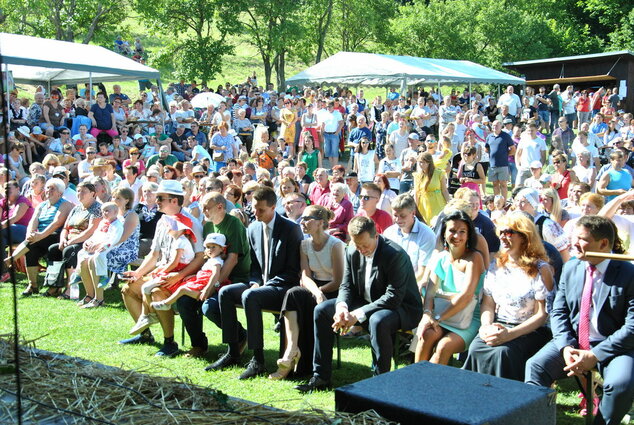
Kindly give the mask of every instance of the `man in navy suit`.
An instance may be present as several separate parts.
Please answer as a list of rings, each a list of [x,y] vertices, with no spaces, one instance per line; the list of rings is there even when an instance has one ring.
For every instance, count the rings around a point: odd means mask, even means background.
[[[253,210],[257,220],[249,225],[247,234],[251,250],[251,272],[249,284],[237,283],[222,287],[219,293],[223,341],[229,345],[229,351],[216,362],[208,367],[208,370],[215,370],[238,364],[240,355],[248,341],[248,348],[253,349],[253,357],[239,379],[248,379],[265,373],[264,360],[262,310],[280,310],[286,291],[299,283],[300,269],[299,250],[303,237],[300,227],[295,223],[275,213],[276,196],[272,188],[260,187],[253,192]],[[241,326],[237,318],[236,303],[240,303],[244,306],[247,323],[247,338],[240,340]]]
[[[622,252],[614,224],[609,219],[598,216],[583,216],[577,223],[572,237],[577,258],[565,264],[551,315],[552,340],[526,363],[526,383],[550,387],[553,381],[566,376],[581,376],[596,367],[604,378],[603,395],[594,424],[618,424],[631,407],[634,396],[634,266],[628,262],[586,256],[588,252]]]
[[[422,316],[422,303],[415,276],[414,269],[408,254],[396,243],[378,234],[374,223],[369,217],[357,216],[350,221],[348,228],[353,244],[346,249],[344,274],[337,298],[320,303],[314,310],[315,343],[313,357],[313,376],[308,383],[296,386],[299,391],[306,392],[325,389],[330,386],[332,367],[332,351],[334,339],[334,331],[346,332],[349,328],[358,323],[367,328],[370,334],[373,359],[373,369],[376,374],[389,372],[393,350],[393,337],[397,330],[415,328]]]

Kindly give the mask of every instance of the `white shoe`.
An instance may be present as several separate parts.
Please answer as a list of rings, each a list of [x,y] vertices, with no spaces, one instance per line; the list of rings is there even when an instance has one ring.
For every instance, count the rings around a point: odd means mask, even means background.
[[[159,322],[157,315],[152,313],[145,315],[141,315],[134,326],[129,333],[131,335],[136,335],[142,332],[149,327],[154,324]]]
[[[160,311],[167,311],[171,309],[172,307],[171,305],[167,304],[163,301],[158,301],[160,302],[153,302],[150,304],[153,309]]]

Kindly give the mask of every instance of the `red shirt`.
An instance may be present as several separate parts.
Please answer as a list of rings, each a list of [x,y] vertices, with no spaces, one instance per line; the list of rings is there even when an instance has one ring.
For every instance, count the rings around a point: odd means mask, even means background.
[[[376,226],[377,233],[381,234],[389,227],[393,224],[393,222],[390,214],[383,210],[377,209],[374,214],[370,217],[374,222]],[[366,212],[360,208],[356,216],[367,216]]]

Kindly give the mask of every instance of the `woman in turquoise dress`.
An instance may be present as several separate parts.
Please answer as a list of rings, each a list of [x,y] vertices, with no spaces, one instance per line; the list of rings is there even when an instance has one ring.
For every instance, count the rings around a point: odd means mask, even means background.
[[[453,211],[443,219],[440,237],[445,250],[441,253],[435,268],[431,274],[432,287],[427,290],[424,302],[424,313],[416,332],[418,339],[415,355],[415,362],[424,360],[439,364],[447,364],[453,354],[465,351],[478,332],[480,325],[479,296],[484,281],[485,269],[483,257],[477,249],[477,233],[469,216],[462,211]]]

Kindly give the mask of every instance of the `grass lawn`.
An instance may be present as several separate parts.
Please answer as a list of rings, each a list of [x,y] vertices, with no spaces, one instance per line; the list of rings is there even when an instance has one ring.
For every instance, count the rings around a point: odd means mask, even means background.
[[[125,310],[117,291],[107,290],[106,295],[107,307],[97,309],[81,310],[71,301],[64,301],[36,296],[19,299],[19,321],[21,337],[27,340],[38,339],[36,343],[37,348],[79,357],[113,366],[144,371],[151,374],[185,379],[197,385],[213,387],[229,395],[288,410],[308,408],[334,409],[334,395],[333,391],[301,395],[292,388],[298,382],[290,381],[280,381],[274,382],[262,377],[247,381],[239,381],[237,377],[242,369],[237,367],[217,372],[206,372],[202,369],[226,349],[221,343],[220,333],[211,322],[205,320],[205,328],[210,344],[210,350],[206,360],[187,359],[180,356],[170,359],[158,359],[153,356],[161,344],[150,346],[119,346],[116,341],[126,337],[133,323]],[[342,368],[334,371],[334,386],[339,386],[370,377],[371,356],[368,342],[361,340],[342,339]],[[558,424],[583,424],[583,419],[575,413],[578,402],[576,396],[578,392],[571,381],[563,381],[558,397]],[[12,291],[9,284],[3,284],[0,288],[0,334],[13,332]],[[265,335],[266,365],[270,373],[274,371],[279,336],[273,330],[273,316],[265,314]],[[181,341],[180,319],[176,319],[176,340]],[[156,339],[161,340],[161,332],[158,326],[153,328]],[[25,288],[22,280],[18,288],[18,294]],[[190,348],[187,337],[184,349]],[[243,324],[244,320],[243,311],[239,310]],[[243,358],[245,364],[249,360],[246,354]]]

